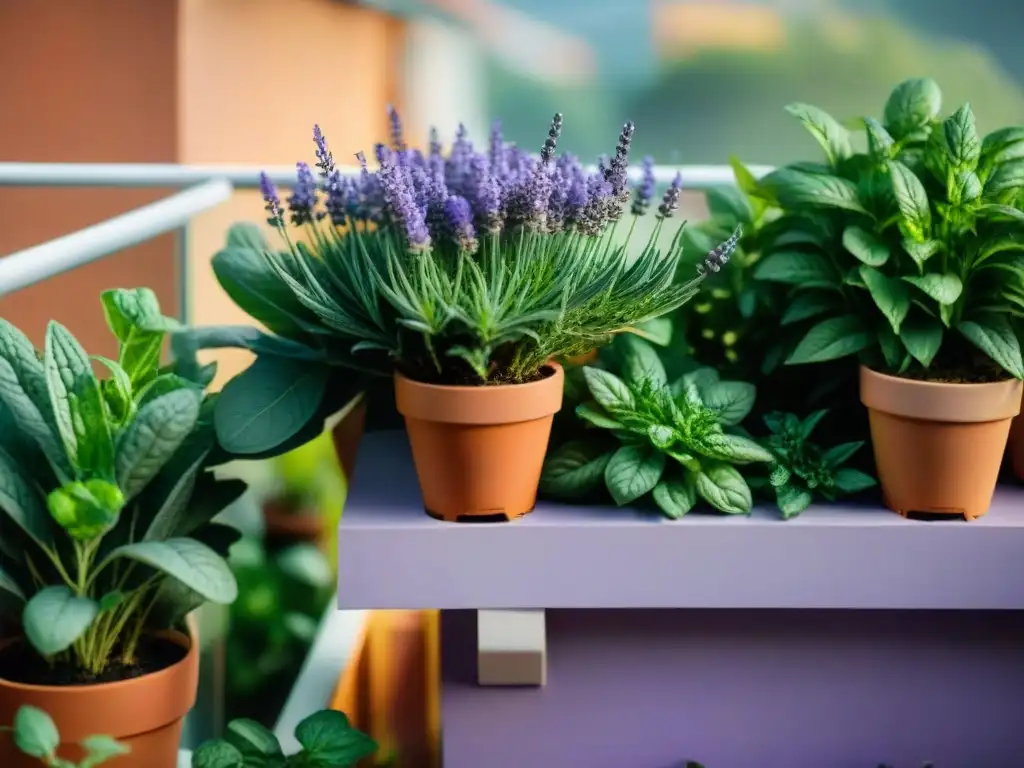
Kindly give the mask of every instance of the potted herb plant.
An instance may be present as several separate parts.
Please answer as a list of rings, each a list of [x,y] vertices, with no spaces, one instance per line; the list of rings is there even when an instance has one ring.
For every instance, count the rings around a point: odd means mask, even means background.
[[[120,344],[117,361],[88,355],[67,329],[54,322],[47,328],[45,349],[38,353],[20,331],[0,319],[0,409],[7,426],[0,432],[0,511],[3,527],[0,562],[0,722],[10,722],[19,706],[29,705],[48,711],[65,741],[58,750],[63,759],[86,759],[79,742],[96,732],[106,732],[132,749],[130,762],[116,757],[118,764],[170,768],[175,765],[182,718],[195,701],[199,651],[183,617],[203,602],[229,603],[236,597],[236,582],[223,557],[238,532],[210,520],[245,490],[244,482],[217,479],[207,469],[225,457],[216,444],[211,415],[214,397],[203,394],[213,370],[159,365],[162,342],[176,321],[162,316],[152,290],[111,290],[101,297],[108,324]],[[0,733],[0,766],[15,768],[28,764],[7,735]],[[94,362],[110,371],[106,379],[95,376]]]
[[[802,316],[800,337],[786,351],[788,365],[860,356],[861,399],[867,407],[879,479],[886,505],[900,513],[953,513],[971,520],[988,511],[1012,418],[1020,412],[1024,364],[1021,353],[1019,318],[1024,312],[1024,215],[1021,205],[1024,182],[1024,132],[1009,127],[980,138],[968,104],[942,119],[940,90],[927,78],[904,81],[889,96],[882,120],[862,119],[867,151],[853,152],[849,131],[827,113],[802,103],[789,107],[825,148],[826,163],[799,163],[779,168],[750,186],[749,191],[782,212],[790,236],[757,264],[755,278],[790,286],[784,317]]]
[[[671,185],[657,210],[655,232],[637,257],[628,253],[628,224],[621,224],[630,196],[626,170],[634,126],[625,125],[612,160],[591,173],[570,155],[554,156],[563,118],[556,114],[538,158],[506,143],[495,129],[485,151],[477,151],[461,128],[447,155],[434,135],[426,153],[407,148],[397,116],[392,112],[392,138],[376,148],[377,169],[371,170],[361,153],[362,174],[353,180],[341,177],[318,129],[314,133],[320,178],[302,162],[288,204],[290,228],[276,190],[264,179],[264,195],[270,222],[286,242],[286,253],[262,252],[261,273],[274,276],[253,293],[254,302],[272,297],[276,308],[298,307],[289,318],[330,354],[332,363],[393,377],[397,409],[405,419],[427,513],[445,520],[514,519],[532,510],[553,416],[561,404],[563,371],[554,360],[587,352],[623,329],[634,328],[681,305],[695,293],[702,278],[673,282],[680,255],[679,234],[666,231],[679,203],[680,180]],[[230,411],[218,425],[244,417],[254,433],[264,434],[260,415],[236,405],[227,386],[219,407]],[[262,355],[263,373],[284,383],[290,374],[274,373],[270,355]],[[636,193],[646,211],[653,188]],[[242,401],[244,373],[236,387]]]

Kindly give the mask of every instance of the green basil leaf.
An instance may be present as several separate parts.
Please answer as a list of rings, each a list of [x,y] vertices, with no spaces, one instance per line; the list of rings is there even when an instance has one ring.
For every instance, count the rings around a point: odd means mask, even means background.
[[[1024,362],[1019,339],[1008,317],[1003,315],[987,314],[968,321],[961,321],[956,328],[967,339],[1013,377],[1017,379],[1024,379]]]
[[[663,479],[653,488],[652,496],[655,503],[661,509],[665,516],[671,519],[679,519],[691,510],[696,503],[696,484],[691,474],[685,473],[680,477],[674,477],[667,479]]]
[[[11,455],[0,449],[0,515],[5,515],[38,544],[49,547],[53,541],[53,532],[49,514],[37,488],[33,487],[23,470]]]
[[[112,551],[110,557],[122,557],[146,564],[172,577],[207,600],[219,604],[230,604],[237,597],[237,584],[234,576],[224,559],[208,546],[192,538],[172,538],[162,541],[141,541],[119,547]]]
[[[941,244],[935,240],[929,239],[922,242],[918,242],[909,238],[902,239],[903,248],[918,266],[923,268],[924,264],[941,249]]]
[[[877,481],[868,474],[852,468],[842,468],[837,470],[834,476],[835,482],[835,487],[840,491],[847,494],[853,494],[873,487],[877,485]]]
[[[828,292],[810,290],[812,291],[800,291],[787,306],[781,317],[780,324],[785,326],[829,312],[835,308],[838,299],[837,295]]]
[[[753,505],[752,495],[749,487],[739,471],[729,464],[721,463],[712,463],[696,476],[696,493],[715,509],[730,514],[744,514],[749,513]]]
[[[995,166],[984,185],[984,197],[989,200],[995,199],[1003,193],[1011,190],[1015,190],[1024,187],[1024,158],[1020,158],[1001,163]]]
[[[21,705],[15,713],[13,724],[13,740],[20,751],[30,757],[42,759],[46,762],[53,757],[60,744],[60,737],[56,725],[48,713],[30,705]]]
[[[34,649],[43,656],[51,656],[66,650],[83,635],[99,612],[99,604],[90,597],[75,595],[67,586],[53,586],[44,588],[31,597],[23,610],[22,623],[25,635]]]
[[[964,288],[959,277],[953,273],[942,274],[934,273],[929,273],[922,276],[910,276],[901,278],[905,281],[915,286],[931,298],[942,305],[952,305],[958,300]]]
[[[705,195],[710,214],[714,218],[749,225],[753,223],[753,212],[750,202],[742,191],[735,186],[709,188]],[[708,247],[703,249],[705,253],[713,248],[714,242]]]
[[[899,140],[929,124],[940,112],[942,100],[941,90],[935,81],[930,78],[913,78],[900,83],[891,93],[884,108],[884,119],[886,128],[893,137]]]
[[[225,740],[239,751],[247,762],[257,763],[261,766],[270,765],[284,766],[284,757],[281,747],[273,733],[259,722],[246,718],[238,718],[230,722],[226,727]]]
[[[875,304],[890,324],[894,332],[898,334],[902,323],[908,314],[910,307],[910,291],[907,284],[896,278],[890,277],[870,267],[865,265],[860,267],[860,274]]]
[[[80,743],[86,754],[86,760],[79,764],[78,768],[91,768],[118,756],[129,754],[131,750],[129,746],[118,741],[111,736],[103,735],[93,735],[83,739]]]
[[[889,161],[888,166],[893,188],[893,193],[900,211],[902,228],[908,236],[917,242],[923,242],[931,237],[931,214],[927,194],[922,183],[910,169],[898,161]]]
[[[605,483],[615,503],[620,506],[633,502],[652,490],[661,478],[665,465],[665,454],[645,446],[623,446],[612,455],[605,469]]]
[[[858,226],[849,226],[844,230],[842,238],[844,248],[864,264],[874,267],[882,266],[890,259],[891,252],[887,245],[880,240],[872,233]]]
[[[940,322],[931,317],[923,315],[915,315],[907,320],[902,326],[900,332],[900,339],[911,356],[926,368],[931,364],[941,345],[944,332],[943,327]]]
[[[860,317],[853,315],[845,315],[824,320],[812,327],[797,345],[786,361],[787,365],[803,364],[837,359],[857,354],[868,347],[875,341],[875,337],[864,324]]]
[[[813,499],[812,494],[807,490],[789,485],[783,485],[775,488],[776,498],[776,504],[784,519],[790,519],[798,515],[808,507]]]
[[[837,445],[824,451],[822,455],[822,459],[831,469],[837,469],[848,460],[863,447],[865,441],[856,441]]]
[[[593,440],[580,439],[567,442],[550,453],[545,460],[539,488],[543,494],[569,499],[585,497],[597,490],[600,486],[612,453]]]
[[[623,425],[618,421],[602,411],[597,409],[586,403],[577,406],[575,410],[576,415],[586,421],[600,428],[607,429],[622,429]]]
[[[334,710],[322,710],[307,717],[296,726],[295,738],[303,748],[304,754],[311,765],[317,768],[331,768],[335,766],[353,766],[377,751],[377,744],[367,735],[352,727],[344,714]]]
[[[869,214],[859,201],[857,185],[841,177],[811,172],[791,165],[776,170],[770,173],[761,180],[759,188],[780,206],[785,209],[796,209],[804,207],[819,208],[831,208]]]
[[[625,381],[632,384],[638,384],[645,382],[655,388],[659,388],[668,383],[665,368],[656,349],[644,340],[632,335],[621,336],[621,342],[625,348],[622,369],[622,376]]]
[[[192,388],[185,388],[172,391],[154,399],[139,409],[136,415],[118,441],[116,464],[118,483],[128,501],[138,494],[171,458],[196,425],[199,416],[202,393]]]
[[[823,148],[830,164],[834,167],[852,154],[850,132],[826,112],[812,105],[800,103],[792,103],[785,108],[787,112],[800,120]]]
[[[716,412],[720,423],[727,426],[737,425],[746,418],[752,409],[756,398],[756,387],[750,383],[729,381],[716,383],[708,387],[702,396],[703,403],[708,408]]]
[[[192,754],[192,768],[247,768],[243,755],[233,746],[221,738],[201,743]]]
[[[703,439],[700,444],[700,452],[709,458],[725,461],[735,464],[746,464],[758,462],[770,462],[774,460],[773,454],[753,440],[739,435],[725,434],[711,434]]]
[[[598,403],[606,408],[627,410],[634,407],[634,398],[627,384],[620,378],[605,370],[590,367],[586,367],[583,372],[591,394]]]
[[[806,286],[826,286],[837,285],[839,281],[834,269],[825,257],[818,254],[795,251],[780,251],[768,255],[755,266],[754,277],[759,280]]]
[[[1018,159],[1024,156],[1024,126],[1013,126],[997,130],[985,136],[982,142],[981,148],[982,164],[993,165],[1007,160]]]
[[[890,159],[893,154],[895,143],[893,138],[881,123],[873,118],[867,117],[863,119],[868,143],[868,152],[871,159],[877,162]]]
[[[976,170],[981,150],[981,144],[976,127],[976,120],[969,104],[965,104],[943,122],[943,131],[950,158],[951,163],[955,169],[971,171]]]

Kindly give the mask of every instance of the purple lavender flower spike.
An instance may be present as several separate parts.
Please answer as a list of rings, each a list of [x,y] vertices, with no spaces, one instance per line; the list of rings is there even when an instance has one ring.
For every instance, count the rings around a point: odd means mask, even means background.
[[[472,222],[473,214],[469,201],[461,196],[454,195],[449,197],[444,204],[445,219],[448,233],[460,249],[471,252],[477,249],[476,233]]]
[[[428,249],[431,243],[430,234],[426,221],[424,212],[417,203],[411,181],[405,169],[395,163],[391,157],[385,157],[378,175],[383,191],[385,201],[396,219],[403,225],[410,250],[416,252]]]
[[[325,210],[325,215],[330,217],[331,222],[336,226],[342,226],[346,221],[346,214],[351,204],[348,181],[342,176],[340,171],[335,169],[330,172],[324,185],[326,193]],[[318,218],[323,217],[318,213]]]
[[[547,165],[551,160],[555,153],[556,145],[562,129],[563,117],[561,113],[556,113],[553,118],[548,134],[541,151],[541,161],[543,165]]]
[[[317,186],[315,178],[309,165],[303,162],[296,163],[297,179],[292,194],[287,201],[292,223],[297,226],[312,222],[314,218],[314,210],[317,200]]]
[[[627,177],[628,157],[634,131],[634,126],[633,122],[628,122],[623,126],[614,155],[605,170],[605,180],[612,185],[613,194],[620,195],[627,189]]]
[[[325,180],[335,169],[333,157],[329,150],[324,137],[319,126],[315,124],[313,128],[313,137],[316,149],[317,166]]]
[[[679,202],[681,193],[682,181],[681,173],[677,173],[672,183],[665,193],[658,209],[658,214],[659,218],[666,219],[671,218],[679,208]]]
[[[729,238],[710,251],[702,262],[697,265],[697,271],[700,276],[705,276],[710,272],[718,273],[724,265],[728,263],[730,257],[737,247],[742,234],[742,226],[737,226]]]
[[[282,228],[284,225],[284,217],[280,199],[276,187],[269,177],[265,172],[261,172],[260,177],[260,187],[261,193],[265,202],[265,209],[268,215],[267,223],[276,228]]]
[[[391,105],[387,106],[388,119],[390,132],[391,148],[400,153],[405,151],[406,147],[404,140],[402,124],[397,110]]]
[[[654,194],[655,187],[654,162],[652,157],[646,156],[643,161],[643,169],[641,181],[635,190],[634,198],[631,211],[634,216],[641,216],[645,214],[649,208]]]
[[[487,158],[489,163],[490,171],[494,174],[500,176],[506,167],[505,146],[502,130],[502,124],[500,120],[495,120],[492,124],[489,137],[488,152]]]
[[[375,152],[375,157],[379,165],[383,166],[387,162],[388,162],[392,155],[390,148],[386,145],[382,143],[377,143],[374,148]]]
[[[502,222],[502,199],[501,188],[498,180],[490,170],[490,160],[488,156],[476,152],[470,159],[470,175],[474,183],[474,187],[469,198],[476,215],[476,224],[482,230],[489,233],[495,233],[501,230]]]

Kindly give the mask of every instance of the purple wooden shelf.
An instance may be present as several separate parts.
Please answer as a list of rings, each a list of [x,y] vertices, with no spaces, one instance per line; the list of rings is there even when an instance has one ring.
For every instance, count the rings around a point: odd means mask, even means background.
[[[692,513],[680,521],[668,521],[649,513],[609,506],[578,506],[541,502],[531,515],[509,524],[458,524],[439,522],[425,515],[404,432],[369,434],[361,445],[354,483],[346,503],[339,539],[338,601],[341,609],[671,608],[788,609],[1024,609],[1024,584],[1019,575],[1024,556],[1024,488],[1001,485],[988,515],[976,521],[912,522],[882,508],[844,504],[814,507],[791,521],[782,521],[769,509],[758,509],[748,518]]]

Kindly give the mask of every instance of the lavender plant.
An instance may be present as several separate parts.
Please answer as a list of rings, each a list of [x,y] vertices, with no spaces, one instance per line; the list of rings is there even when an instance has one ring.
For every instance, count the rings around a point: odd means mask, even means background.
[[[220,441],[234,453],[255,453],[277,449],[320,424],[327,392],[350,394],[366,385],[349,372],[388,376],[394,369],[417,381],[468,386],[524,383],[543,377],[549,359],[584,353],[618,333],[670,312],[694,296],[706,273],[720,269],[735,247],[738,234],[710,251],[689,279],[677,280],[683,226],[672,227],[682,187],[678,176],[656,207],[650,168],[633,191],[628,180],[628,156],[635,128],[624,125],[612,158],[589,171],[571,154],[555,155],[564,120],[556,114],[537,157],[505,141],[496,123],[484,149],[477,150],[461,126],[447,152],[433,131],[426,152],[408,147],[397,112],[390,110],[391,138],[375,147],[375,168],[359,153],[360,173],[346,178],[336,166],[321,130],[314,128],[316,168],[299,162],[293,192],[284,202],[267,176],[261,185],[269,224],[280,234],[285,248],[275,253],[250,229],[236,231],[236,244],[213,259],[218,280],[237,303],[271,331],[272,336],[245,329],[200,329],[189,336],[192,346],[246,346],[258,354],[257,362],[223,390],[216,416]],[[654,211],[654,231],[635,256],[630,243],[636,218]]]

